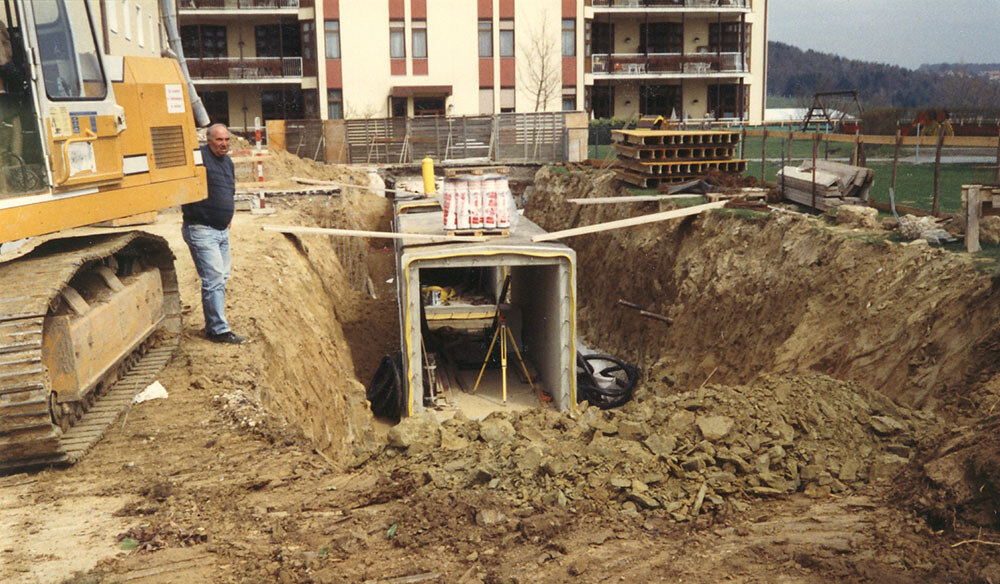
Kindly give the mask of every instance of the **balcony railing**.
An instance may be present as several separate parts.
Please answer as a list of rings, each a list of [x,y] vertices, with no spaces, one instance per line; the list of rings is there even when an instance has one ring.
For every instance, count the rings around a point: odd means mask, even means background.
[[[243,58],[186,59],[190,74],[193,80],[258,80],[299,78],[303,77],[302,57],[262,57],[260,58]]]
[[[748,72],[748,68],[745,55],[738,52],[726,52],[722,53],[706,53],[690,54],[668,53],[632,54],[596,54],[592,56],[592,73],[619,75],[691,74],[734,73]]]
[[[706,8],[711,7],[734,8],[749,8],[749,0],[593,0],[593,6],[597,8]]]
[[[178,4],[179,10],[195,10],[199,9],[216,10],[279,9],[296,9],[302,6],[308,6],[312,5],[313,0],[181,0]]]

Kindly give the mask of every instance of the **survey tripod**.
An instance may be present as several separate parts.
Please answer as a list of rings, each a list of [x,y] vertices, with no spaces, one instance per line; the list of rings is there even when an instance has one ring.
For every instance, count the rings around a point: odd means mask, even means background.
[[[508,350],[507,344],[508,338],[513,348],[530,387],[534,390],[535,386],[518,347],[512,332],[508,326],[506,318],[501,312],[501,306],[507,293],[510,282],[510,276],[506,276],[497,304],[493,322],[494,333],[491,342],[472,392],[476,393],[490,359],[498,338],[500,339],[500,353],[502,388],[502,399],[505,404],[507,400],[507,372]]]

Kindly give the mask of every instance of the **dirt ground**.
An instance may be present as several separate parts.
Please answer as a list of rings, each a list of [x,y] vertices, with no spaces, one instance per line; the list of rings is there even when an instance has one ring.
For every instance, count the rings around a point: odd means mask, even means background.
[[[995,281],[960,254],[891,242],[795,216],[720,213],[692,220],[570,240],[580,261],[578,321],[586,343],[640,365],[644,382],[635,400],[619,411],[525,412],[443,423],[415,417],[392,430],[370,417],[363,389],[379,357],[398,345],[391,245],[263,232],[262,223],[387,228],[388,204],[371,193],[349,188],[339,196],[272,199],[273,215],[237,214],[232,231],[233,273],[226,304],[231,323],[250,343],[223,347],[203,339],[197,278],[179,232],[180,213],[165,213],[148,230],[166,237],[175,251],[186,320],[180,352],[159,376],[170,397],[133,406],[86,458],[73,467],[0,477],[0,582],[434,582],[495,584],[539,582],[1000,582],[997,513],[996,341]],[[526,214],[550,230],[648,212],[650,208],[570,208],[561,197],[607,195],[617,187],[595,172],[558,175],[542,171]],[[619,296],[675,318],[672,328],[638,318],[614,306]],[[358,172],[342,179],[364,184],[368,173]]]

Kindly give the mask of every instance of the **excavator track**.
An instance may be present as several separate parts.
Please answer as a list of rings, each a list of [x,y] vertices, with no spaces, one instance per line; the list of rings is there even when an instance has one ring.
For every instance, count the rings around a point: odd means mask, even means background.
[[[126,410],[135,394],[147,386],[172,357],[180,339],[180,303],[172,254],[163,238],[140,232],[133,232],[49,240],[22,257],[0,265],[0,472],[47,465],[74,464],[103,436],[105,430]],[[115,291],[127,288],[117,276],[121,275],[126,282],[155,283],[157,310],[152,318],[140,295],[114,306],[112,315],[101,315],[101,322],[112,322],[127,330],[131,317],[151,321],[125,331],[121,349],[106,350],[115,332],[85,329],[83,343],[58,338],[58,321],[70,323],[75,316],[58,316],[54,309],[67,302],[82,314],[91,308],[71,285],[85,275],[101,275]],[[81,363],[81,369],[91,370],[77,392],[60,397],[53,387],[68,375],[82,377],[81,372],[66,369],[61,361],[53,361],[50,353],[69,353],[69,363]],[[135,308],[134,314],[125,314],[128,308]]]

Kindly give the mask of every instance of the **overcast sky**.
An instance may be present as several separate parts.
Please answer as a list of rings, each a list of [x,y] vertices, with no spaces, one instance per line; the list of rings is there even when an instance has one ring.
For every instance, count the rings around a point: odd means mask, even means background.
[[[1000,63],[1000,0],[769,0],[769,40],[783,42],[800,48],[835,54],[850,58],[898,65],[915,68],[924,63],[956,62],[975,63]]]

